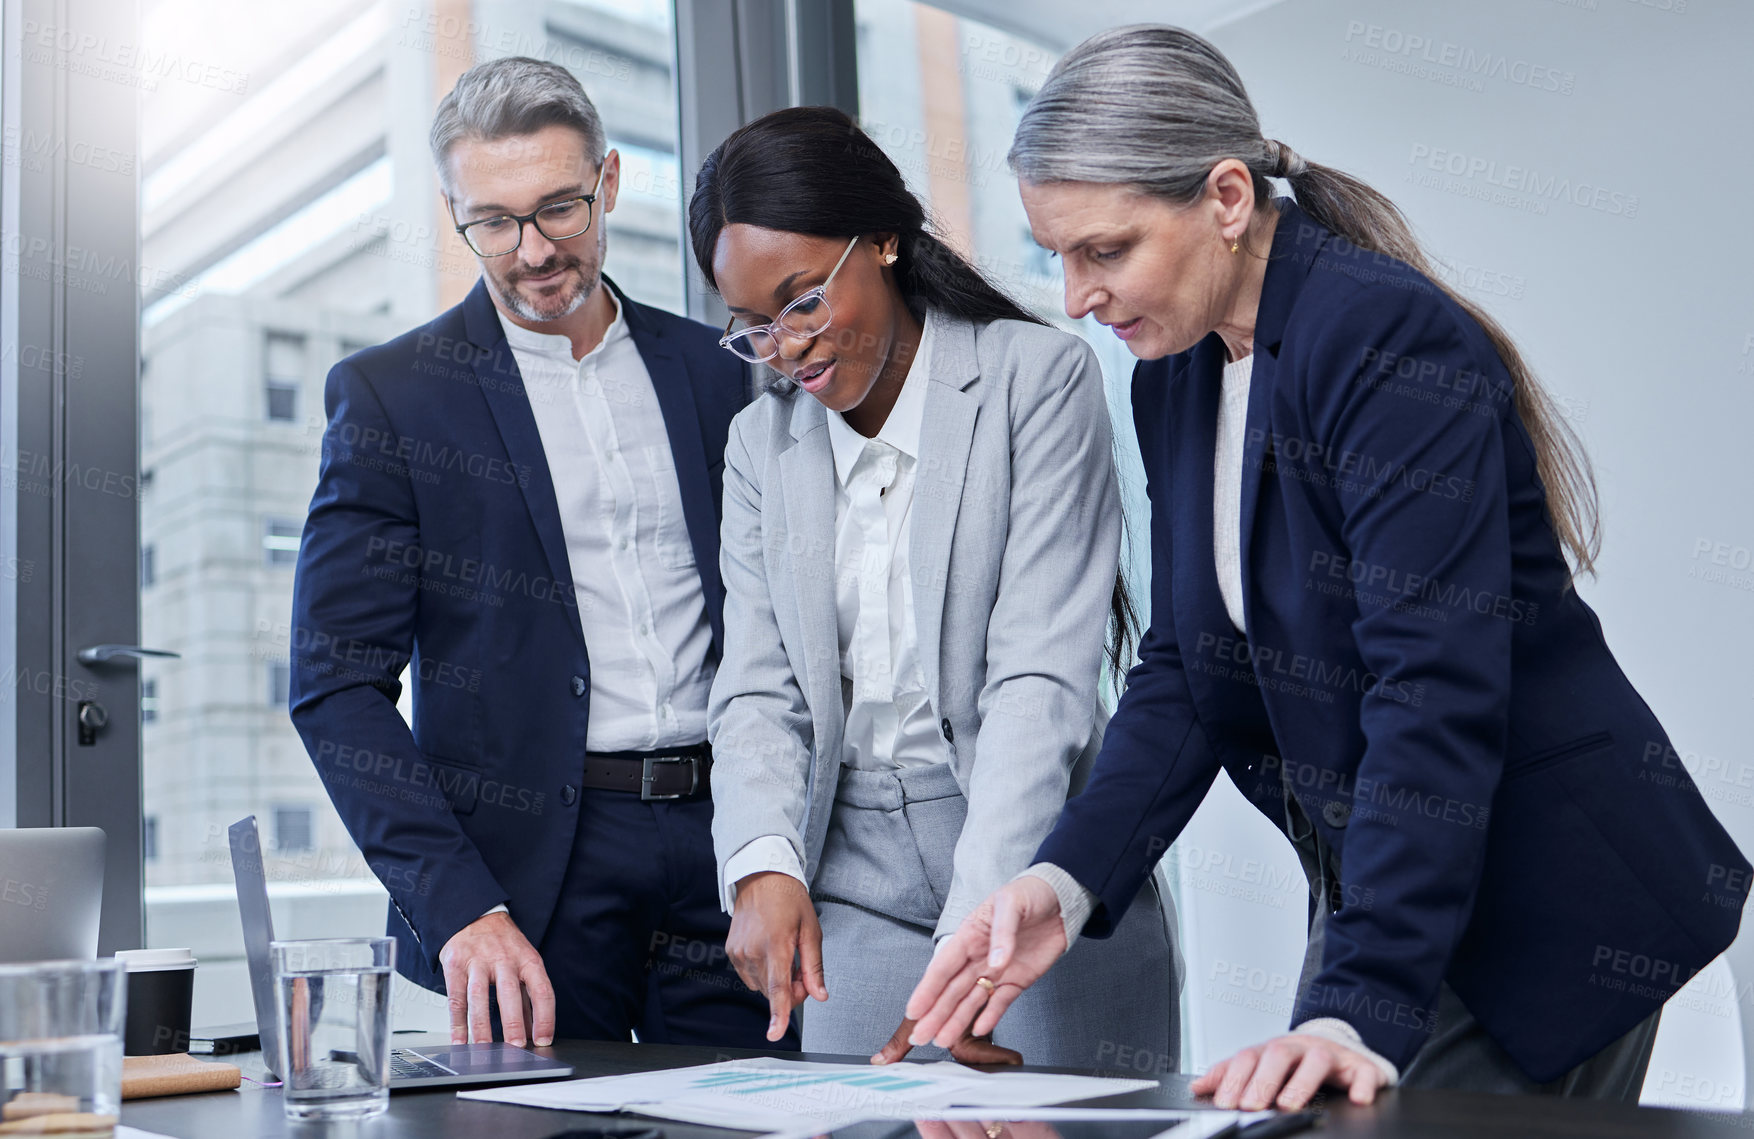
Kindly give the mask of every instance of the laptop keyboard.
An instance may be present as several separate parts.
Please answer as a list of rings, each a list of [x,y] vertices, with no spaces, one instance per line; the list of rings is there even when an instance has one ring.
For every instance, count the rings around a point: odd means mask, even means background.
[[[443,1077],[457,1074],[452,1070],[409,1051],[397,1049],[391,1052],[389,1078],[392,1080]]]

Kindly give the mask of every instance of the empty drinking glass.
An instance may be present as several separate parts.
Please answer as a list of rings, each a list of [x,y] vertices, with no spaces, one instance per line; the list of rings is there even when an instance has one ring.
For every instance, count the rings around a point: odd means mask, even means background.
[[[286,1115],[290,1118],[327,1120],[364,1118],[382,1113],[388,1107],[389,1007],[396,944],[388,938],[276,941],[271,944],[279,1021],[279,1070],[283,1084]]]
[[[126,987],[125,974],[113,959],[89,961],[66,961],[0,966],[0,1132],[39,1133],[100,1137],[113,1135],[119,1112]]]

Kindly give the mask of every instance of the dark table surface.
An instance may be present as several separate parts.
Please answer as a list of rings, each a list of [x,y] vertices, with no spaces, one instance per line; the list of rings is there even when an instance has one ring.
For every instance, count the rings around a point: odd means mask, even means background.
[[[544,1139],[578,1128],[632,1126],[638,1119],[546,1110],[458,1099],[455,1089],[395,1092],[386,1115],[361,1123],[318,1125],[284,1120],[280,1091],[246,1082],[241,1090],[126,1102],[121,1116],[123,1124],[181,1139],[255,1139],[259,1137],[344,1137],[362,1139],[440,1139],[449,1135],[492,1139]],[[1323,1103],[1325,1127],[1315,1136],[1457,1138],[1487,1136],[1526,1136],[1535,1139],[1614,1139],[1624,1137],[1754,1136],[1754,1115],[1678,1111],[1532,1097],[1489,1096],[1409,1089],[1385,1093],[1374,1106],[1359,1109],[1333,1094]],[[704,1064],[759,1054],[815,1060],[850,1059],[813,1054],[595,1042],[561,1042],[543,1051],[575,1066],[575,1078]],[[1188,1093],[1189,1076],[1167,1076],[1159,1088],[1089,1103],[1107,1107],[1193,1108],[1206,1106]],[[746,1139],[749,1133],[660,1121],[666,1139]],[[265,1078],[257,1054],[231,1058],[248,1077]],[[443,1043],[443,1038],[397,1035],[397,1046]]]

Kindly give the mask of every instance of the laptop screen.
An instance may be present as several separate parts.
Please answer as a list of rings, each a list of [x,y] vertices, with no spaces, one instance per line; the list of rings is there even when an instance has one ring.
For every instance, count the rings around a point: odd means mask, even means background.
[[[280,1065],[276,1047],[279,1039],[277,1008],[274,997],[270,944],[274,937],[257,821],[252,814],[229,827],[231,856],[263,1063],[271,1077],[278,1079]]]

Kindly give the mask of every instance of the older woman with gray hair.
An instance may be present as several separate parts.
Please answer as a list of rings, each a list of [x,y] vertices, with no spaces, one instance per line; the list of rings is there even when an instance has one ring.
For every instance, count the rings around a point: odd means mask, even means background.
[[[1366,184],[1265,137],[1238,74],[1212,44],[1176,27],[1134,26],[1098,34],[1061,59],[1023,116],[1010,157],[1036,240],[1064,259],[1067,314],[1108,324],[1137,356],[1132,401],[1152,509],[1151,623],[1086,791],[1070,801],[1030,867],[973,911],[928,968],[907,1009],[918,1041],[983,1032],[1081,936],[1105,936],[1222,771],[1291,841],[1311,882],[1309,940],[1286,1035],[1216,1063],[1193,1087],[1223,1106],[1300,1108],[1325,1083],[1368,1103],[1381,1086],[1408,1085],[1637,1100],[1663,1002],[1734,939],[1746,893],[1746,861],[1686,776],[1649,782],[1652,758],[1674,754],[1663,728],[1609,653],[1597,617],[1571,586],[1598,550],[1590,467],[1509,337],[1489,315],[1439,282],[1397,208]],[[1274,177],[1287,179],[1295,198],[1271,197]]]

